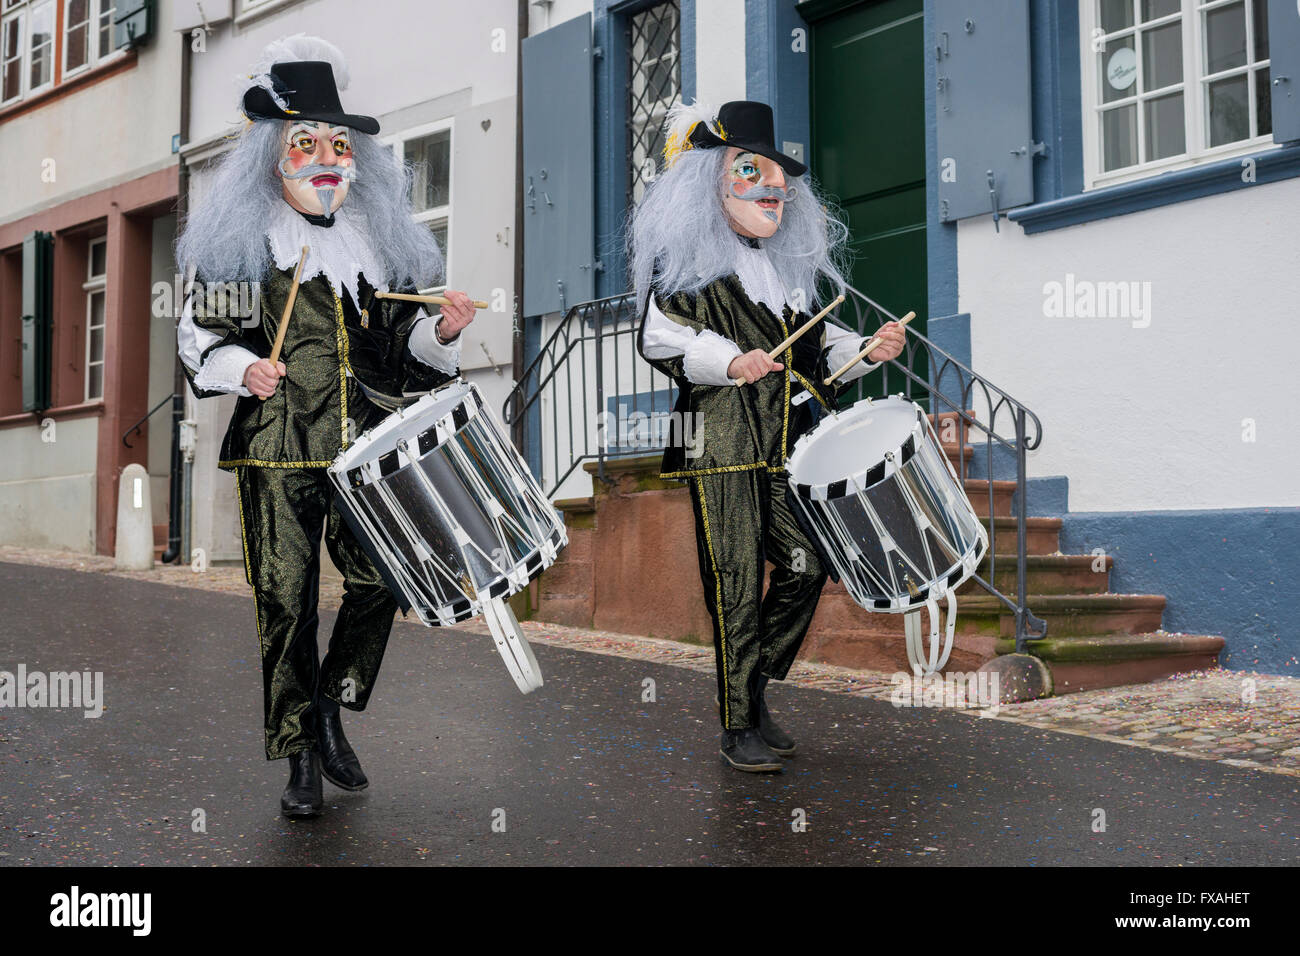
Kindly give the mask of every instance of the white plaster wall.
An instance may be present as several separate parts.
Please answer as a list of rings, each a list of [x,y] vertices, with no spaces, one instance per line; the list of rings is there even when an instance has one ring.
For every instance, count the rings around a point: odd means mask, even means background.
[[[1293,434],[1300,393],[1295,357],[1300,353],[1300,235],[1294,220],[1300,201],[1299,178],[1033,235],[1005,220],[996,234],[989,216],[961,222],[958,228],[959,310],[970,313],[973,367],[1039,414],[1046,437],[1031,458],[1031,475],[1068,475],[1072,512],[1300,506],[1300,449]],[[1150,321],[1118,318],[1049,318],[1044,315],[1044,283],[1064,281],[1068,272],[1078,280],[1150,282]],[[1255,422],[1256,441],[1243,442],[1244,420]]]
[[[0,475],[0,542],[25,547],[66,549],[81,552],[94,553],[96,516],[95,459],[99,421],[97,415],[48,423],[18,426],[0,430],[0,461],[5,463]]]
[[[369,0],[363,5],[351,0],[301,0],[240,26],[223,25],[207,38],[206,52],[195,57],[192,93],[192,140],[197,142],[239,120],[238,95],[242,81],[265,45],[274,39],[298,32],[320,35],[340,48],[349,62],[352,83],[341,98],[346,109],[377,116],[462,88],[471,89],[476,104],[514,96],[516,8],[513,0],[477,0],[452,4],[422,0]],[[492,49],[495,30],[504,30],[503,53]]]
[[[448,283],[479,298],[503,304],[503,311],[481,311],[464,337],[461,360],[468,379],[478,382],[493,409],[498,411],[511,385],[513,289],[516,7],[512,0],[477,0],[473,3],[430,3],[425,0],[370,0],[363,18],[348,0],[303,0],[240,26],[223,25],[207,38],[207,51],[193,58],[191,143],[201,143],[227,133],[237,120],[240,82],[270,40],[296,32],[317,33],[339,46],[348,61],[352,83],[340,96],[346,109],[380,118],[382,138],[448,119],[452,120],[452,191]],[[193,541],[215,561],[242,560],[233,478],[215,467],[219,449],[233,406],[232,398],[197,401],[189,400],[198,425],[199,445],[195,463]],[[202,169],[194,171],[192,197],[197,201],[205,188]]]
[[[746,89],[745,4],[744,0],[696,0],[696,95],[698,100],[716,108],[729,101],[746,99]]]
[[[0,222],[6,222],[81,195],[87,194],[174,164],[170,139],[178,130],[180,41],[171,30],[171,4],[155,4],[157,31],[148,44],[140,48],[136,66],[6,122],[0,135],[0,168],[6,172],[0,179]],[[47,160],[53,160],[53,181],[42,175]]]

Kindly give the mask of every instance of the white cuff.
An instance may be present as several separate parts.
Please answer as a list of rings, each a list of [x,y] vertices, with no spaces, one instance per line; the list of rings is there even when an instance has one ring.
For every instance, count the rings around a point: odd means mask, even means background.
[[[244,375],[248,367],[259,360],[258,356],[241,346],[232,344],[213,349],[203,361],[194,378],[195,386],[206,391],[231,393],[246,397],[252,394],[243,384]]]
[[[871,338],[858,338],[854,338],[837,341],[827,354],[827,366],[832,374],[857,355],[869,342]],[[860,359],[836,381],[844,382],[857,379],[879,367],[881,363],[867,363],[864,359]]]
[[[699,332],[685,350],[683,356],[683,370],[687,379],[696,384],[719,386],[727,386],[735,384],[726,372],[731,362],[743,353],[733,341],[704,328]]]
[[[425,364],[451,375],[459,374],[460,356],[461,335],[459,334],[449,343],[444,344],[438,340],[436,329],[437,323],[440,319],[440,315],[420,319],[415,323],[408,340],[408,348],[414,357]]]

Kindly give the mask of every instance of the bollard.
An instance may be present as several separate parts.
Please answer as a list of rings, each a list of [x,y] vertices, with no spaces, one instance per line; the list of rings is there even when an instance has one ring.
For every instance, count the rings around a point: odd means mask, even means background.
[[[130,464],[124,468],[120,478],[116,533],[115,566],[117,570],[149,570],[153,568],[154,537],[148,473],[144,467],[138,464]]]

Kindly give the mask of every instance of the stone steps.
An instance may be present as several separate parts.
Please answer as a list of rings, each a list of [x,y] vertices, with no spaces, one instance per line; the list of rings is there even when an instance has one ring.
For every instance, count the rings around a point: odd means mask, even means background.
[[[532,585],[529,612],[545,621],[706,643],[712,630],[703,602],[689,501],[685,487],[658,479],[658,455],[606,463],[608,485],[597,482],[594,496],[555,502],[567,521],[571,543],[559,561]],[[1049,665],[1057,693],[1146,681],[1214,665],[1224,642],[1220,637],[1166,633],[1160,629],[1166,600],[1163,596],[1109,593],[1112,557],[1060,554],[1061,517],[1028,516],[1026,576],[1030,610],[1048,623],[1048,639],[1029,644],[1029,651]],[[866,612],[855,604],[841,585],[828,581],[803,650],[804,658],[845,666],[893,671],[907,670],[902,615]],[[1004,603],[969,581],[958,594],[958,624],[948,670],[972,670],[1014,649],[1015,617]],[[1019,521],[1010,514],[1017,483],[966,478],[963,489],[992,536],[991,544],[998,554],[992,584],[1013,601],[1017,588],[1015,551]],[[973,446],[945,446],[951,460],[972,459]],[[987,578],[990,560],[986,555],[979,573]]]
[[[1086,594],[1106,593],[1109,588],[1109,573],[1113,565],[1113,558],[1105,556],[1053,554],[1029,554],[1026,560],[1028,594],[1033,595]],[[1016,554],[997,554],[992,584],[1009,597],[1014,597],[1017,592],[1017,577]],[[959,590],[959,594],[985,593],[977,583],[969,579]],[[976,572],[988,580],[990,560],[987,555]],[[1093,570],[1100,562],[1101,570]]]

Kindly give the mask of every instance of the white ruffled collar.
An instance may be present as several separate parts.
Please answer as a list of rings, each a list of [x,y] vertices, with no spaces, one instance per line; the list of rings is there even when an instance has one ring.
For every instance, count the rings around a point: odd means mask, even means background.
[[[757,248],[744,244],[739,244],[740,250],[737,260],[736,273],[746,294],[752,302],[764,304],[776,315],[780,316],[788,302],[788,298],[780,277],[765,251],[761,247]]]
[[[374,256],[363,218],[347,211],[346,203],[336,211],[334,224],[329,227],[315,226],[285,202],[272,220],[267,236],[276,269],[287,270],[296,267],[303,245],[310,247],[300,280],[305,282],[319,275],[325,275],[337,295],[346,288],[354,303],[359,302],[359,277],[363,276],[371,286],[381,291],[388,291],[385,273]]]

